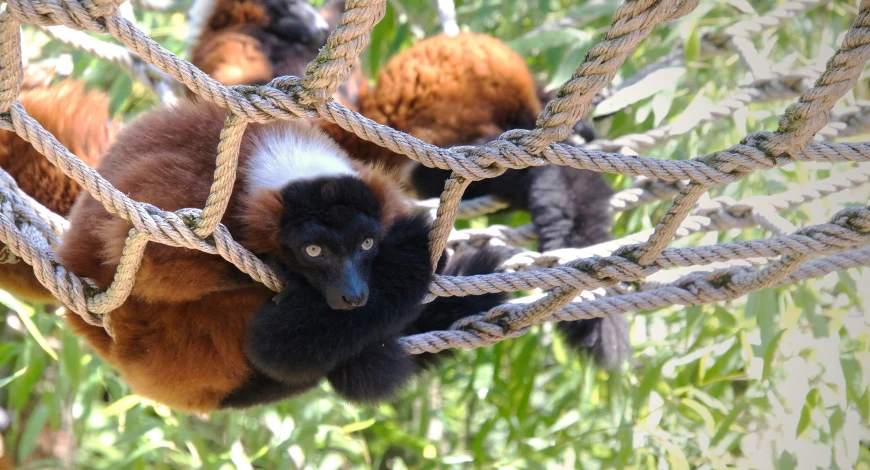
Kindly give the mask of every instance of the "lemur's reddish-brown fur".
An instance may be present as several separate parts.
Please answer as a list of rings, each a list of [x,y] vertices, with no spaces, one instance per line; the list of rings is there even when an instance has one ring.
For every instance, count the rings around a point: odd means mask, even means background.
[[[376,85],[361,98],[361,112],[370,119],[408,133],[428,143],[440,146],[465,145],[484,142],[519,124],[532,125],[541,108],[534,81],[523,59],[500,40],[483,34],[463,32],[454,37],[440,35],[425,39],[393,57],[378,74]],[[363,149],[351,151],[362,159],[371,154],[393,165],[402,165],[408,158],[370,144]]]
[[[175,408],[196,411],[208,411],[217,407],[221,399],[245,381],[252,371],[244,356],[245,324],[260,304],[275,294],[254,281],[218,256],[152,243],[148,246],[130,298],[109,316],[115,337],[114,342],[102,328],[89,325],[76,315],[66,317],[74,331],[84,336],[107,362],[118,369],[135,392]],[[203,207],[212,181],[202,176],[214,173],[214,155],[226,111],[213,105],[187,103],[145,115],[120,134],[97,170],[115,187],[132,198],[170,211],[188,207]],[[63,264],[74,274],[89,277],[103,290],[111,283],[130,224],[106,212],[102,205],[88,195],[81,196],[72,210],[70,227],[59,252]],[[240,175],[222,222],[242,245],[257,252],[275,252],[282,202],[276,191],[261,190],[256,194],[245,194],[246,164],[252,153],[252,140],[269,127],[311,125],[300,121],[249,125],[242,142],[239,158]],[[357,175],[367,183],[381,203],[383,223],[407,210],[399,186],[381,169],[359,166]]]
[[[41,83],[29,86],[22,90],[19,99],[28,114],[36,120],[62,144],[89,166],[95,166],[121,123],[109,120],[109,98],[103,93],[87,90],[84,82],[69,79],[52,86]],[[63,216],[67,215],[81,189],[79,185],[51,163],[31,145],[12,132],[0,131],[0,166],[14,178],[21,190],[52,211]],[[12,264],[0,264],[0,288],[26,300],[37,302],[55,302],[53,296],[36,279],[30,266],[23,261]]]

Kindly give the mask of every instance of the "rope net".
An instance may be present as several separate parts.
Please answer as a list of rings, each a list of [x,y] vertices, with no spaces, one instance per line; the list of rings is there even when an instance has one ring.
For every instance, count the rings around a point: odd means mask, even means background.
[[[32,266],[38,280],[75,313],[111,332],[110,312],[129,296],[147,243],[153,242],[216,254],[276,292],[282,288],[280,280],[262,261],[233,240],[221,221],[234,185],[240,141],[248,122],[320,117],[377,144],[427,165],[453,171],[439,200],[418,202],[437,215],[429,242],[434,261],[445,249],[496,242],[515,247],[504,273],[464,277],[436,276],[428,298],[539,289],[543,291],[467,317],[447,329],[401,338],[400,343],[410,354],[483,346],[524,334],[532,326],[543,322],[587,319],[676,305],[696,305],[738,298],[752,291],[803,280],[840,270],[870,265],[870,205],[841,210],[826,223],[798,229],[779,212],[870,182],[870,144],[829,142],[869,131],[868,103],[861,103],[832,118],[833,105],[856,85],[870,55],[870,0],[861,0],[857,18],[836,53],[824,64],[784,74],[760,66],[750,38],[825,2],[793,0],[753,20],[744,21],[702,39],[706,55],[736,51],[753,72],[754,81],[708,109],[693,125],[701,125],[729,115],[749,103],[800,97],[786,109],[775,132],[756,132],[728,149],[690,159],[669,161],[637,156],[688,130],[673,124],[610,141],[600,140],[582,146],[557,143],[572,137],[572,127],[602,97],[619,90],[606,88],[622,65],[657,25],[677,20],[694,10],[699,0],[628,0],[616,10],[610,28],[538,117],[535,130],[512,130],[486,145],[439,148],[375,122],[329,99],[349,75],[355,58],[368,46],[372,28],[384,16],[386,0],[349,0],[340,23],[303,77],[278,77],[265,86],[224,86],[157,44],[118,11],[120,0],[6,0],[0,19],[0,128],[17,133],[116,215],[132,224],[113,283],[105,292],[64,269],[53,252],[67,223],[23,193],[8,174],[0,171],[0,239],[10,253]],[[40,25],[57,39],[120,64],[155,90],[164,102],[172,102],[180,84],[230,111],[218,145],[213,183],[205,207],[168,212],[128,198],[61,145],[16,102],[23,81],[20,24]],[[612,198],[612,208],[618,212],[672,197],[674,201],[654,229],[588,248],[536,253],[521,247],[536,238],[532,226],[453,230],[455,220],[504,209],[505,203],[489,197],[460,202],[462,192],[473,181],[498,176],[506,169],[553,164],[636,177],[635,185]],[[704,197],[709,189],[741,180],[755,170],[765,170],[795,162],[854,162],[855,170],[790,191],[741,201]],[[760,226],[774,234],[771,238],[698,247],[668,248],[670,241],[698,233]],[[638,73],[639,77],[682,57],[677,51]],[[81,31],[109,34],[127,48],[100,42]]]

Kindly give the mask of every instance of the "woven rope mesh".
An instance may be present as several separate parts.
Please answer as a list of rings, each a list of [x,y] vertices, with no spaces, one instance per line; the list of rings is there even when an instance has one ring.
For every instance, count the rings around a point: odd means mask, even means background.
[[[321,117],[361,137],[429,166],[453,170],[439,201],[423,201],[437,216],[429,241],[434,260],[446,248],[500,241],[516,248],[505,273],[467,277],[437,277],[430,290],[431,296],[457,296],[542,289],[540,293],[483,312],[473,312],[449,329],[402,338],[400,342],[409,353],[434,352],[449,348],[475,348],[524,334],[533,325],[550,321],[569,321],[679,305],[696,305],[737,298],[756,290],[870,264],[870,207],[865,205],[842,210],[825,223],[797,229],[780,212],[870,181],[870,144],[829,142],[868,131],[867,106],[861,104],[832,116],[835,104],[856,85],[870,55],[870,0],[862,0],[854,23],[826,65],[782,73],[766,69],[748,38],[825,2],[790,1],[754,20],[741,22],[703,40],[712,51],[734,50],[753,70],[755,81],[705,110],[692,124],[696,127],[730,114],[750,103],[798,97],[781,115],[778,130],[752,133],[737,145],[689,160],[659,160],[638,155],[688,130],[676,124],[579,146],[557,143],[571,137],[573,125],[588,112],[627,59],[657,25],[677,21],[698,6],[698,0],[629,0],[617,9],[609,29],[542,112],[534,130],[513,130],[482,146],[439,148],[370,120],[329,99],[349,75],[355,58],[368,46],[372,28],[384,16],[386,0],[349,0],[340,23],[303,77],[278,77],[265,86],[225,87],[157,44],[118,12],[118,2],[110,0],[8,0],[0,17],[0,128],[17,133],[76,181],[108,210],[133,224],[112,286],[103,293],[59,264],[53,251],[67,223],[22,193],[8,174],[0,173],[0,239],[11,253],[33,267],[38,280],[71,309],[91,323],[111,329],[110,312],[129,296],[146,244],[157,243],[199,250],[222,257],[276,292],[283,286],[272,270],[234,240],[220,223],[235,181],[240,140],[248,122]],[[117,63],[157,92],[164,102],[171,102],[182,83],[200,96],[230,110],[217,152],[213,186],[205,207],[169,212],[129,199],[56,141],[16,101],[23,79],[20,24],[43,26],[52,37]],[[536,237],[530,226],[453,230],[455,220],[504,208],[503,202],[487,197],[461,202],[461,194],[471,181],[498,176],[506,169],[553,164],[636,177],[634,186],[611,199],[617,212],[671,197],[674,201],[654,229],[592,247],[537,253],[520,247]],[[743,201],[706,197],[709,189],[736,182],[753,173],[795,162],[852,163],[855,169],[787,192],[754,197]],[[761,226],[773,235],[769,238],[698,247],[670,248],[671,241],[697,233]],[[648,74],[682,57],[677,51],[637,75]],[[80,31],[104,32],[127,48],[96,40]]]

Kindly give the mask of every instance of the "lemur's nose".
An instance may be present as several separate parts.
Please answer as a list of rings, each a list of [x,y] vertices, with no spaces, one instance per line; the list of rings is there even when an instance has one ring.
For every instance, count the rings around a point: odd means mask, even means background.
[[[364,306],[367,300],[367,296],[364,292],[356,295],[343,295],[341,299],[353,308]]]

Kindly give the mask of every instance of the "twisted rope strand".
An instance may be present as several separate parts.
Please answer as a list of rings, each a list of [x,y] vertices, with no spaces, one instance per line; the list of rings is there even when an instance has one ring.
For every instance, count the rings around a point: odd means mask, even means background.
[[[869,255],[861,247],[870,243],[870,207],[841,210],[829,223],[798,229],[777,213],[870,180],[868,166],[775,196],[758,197],[736,202],[720,198],[700,205],[696,204],[709,188],[740,180],[752,171],[800,161],[870,162],[870,143],[811,142],[814,135],[845,137],[868,129],[860,110],[848,110],[838,118],[845,126],[826,125],[834,104],[854,86],[870,54],[870,0],[862,0],[859,15],[819,79],[782,115],[777,132],[758,132],[726,150],[688,160],[667,161],[603,151],[609,145],[623,147],[655,145],[673,132],[668,126],[592,149],[560,144],[621,66],[657,24],[680,18],[697,7],[697,0],[628,0],[616,10],[611,27],[539,116],[537,129],[511,131],[484,146],[441,149],[367,119],[330,99],[370,40],[371,29],[384,16],[385,0],[349,0],[341,21],[303,77],[278,77],[265,86],[224,87],[184,60],[167,51],[118,14],[118,0],[10,0],[0,18],[0,112],[0,128],[17,133],[96,198],[110,212],[132,223],[113,283],[104,293],[64,269],[51,251],[67,224],[21,193],[7,173],[0,177],[0,238],[11,252],[32,266],[39,281],[88,322],[103,325],[111,334],[110,312],[129,296],[147,242],[192,248],[221,256],[275,291],[282,286],[270,268],[234,241],[221,221],[237,174],[239,144],[248,122],[321,117],[357,135],[429,166],[453,170],[438,205],[429,244],[434,263],[446,247],[479,243],[496,238],[518,245],[535,239],[531,228],[490,227],[479,231],[452,231],[455,218],[497,211],[505,205],[493,198],[459,202],[469,182],[497,176],[507,169],[550,164],[643,177],[633,189],[616,194],[611,207],[621,211],[650,201],[675,197],[672,206],[654,230],[583,250],[563,250],[540,254],[521,251],[508,263],[520,272],[456,278],[437,276],[430,290],[435,295],[477,295],[489,292],[545,289],[549,291],[460,320],[451,331],[426,333],[401,340],[409,353],[432,352],[449,347],[477,347],[520,335],[539,322],[588,318],[667,305],[703,303],[738,297],[749,291],[832,270],[867,264]],[[63,147],[16,103],[22,80],[19,22],[45,26],[61,35],[71,33],[55,25],[110,34],[128,48],[80,45],[117,62],[142,64],[141,80],[171,81],[168,76],[230,111],[216,154],[216,166],[210,193],[204,208],[169,212],[129,199]],[[721,117],[752,100],[785,98],[802,89],[809,72],[802,70],[791,74],[763,76],[712,111],[701,123]],[[823,2],[793,1],[756,19],[734,25],[707,41],[729,45],[745,56],[754,53],[744,40]],[[761,225],[777,235],[771,238],[688,248],[666,248],[670,240],[696,232]],[[664,268],[695,267],[696,271],[670,284],[633,292],[624,283],[639,283]],[[702,267],[741,261],[748,265],[704,272]],[[566,261],[565,265],[533,271],[526,270]],[[837,252],[842,253],[811,262],[807,259]],[[752,267],[763,260],[773,261],[761,269]],[[573,301],[580,294],[588,301]],[[641,245],[624,246],[630,240]]]

